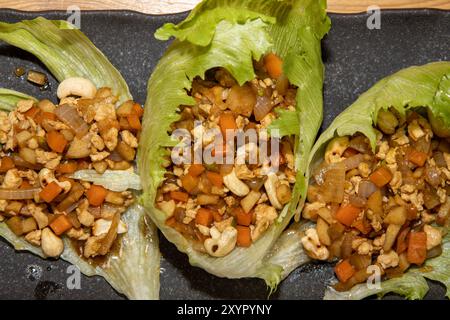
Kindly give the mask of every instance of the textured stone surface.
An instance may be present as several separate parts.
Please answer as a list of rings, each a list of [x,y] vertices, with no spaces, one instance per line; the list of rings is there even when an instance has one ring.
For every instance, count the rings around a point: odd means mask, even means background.
[[[378,80],[404,67],[440,60],[450,60],[450,12],[428,11],[388,11],[381,14],[381,30],[367,30],[366,25],[367,15],[331,15],[333,26],[323,45],[323,52],[326,68],[324,129],[328,126],[335,116]],[[82,13],[81,29],[108,57],[124,76],[135,99],[141,103],[145,102],[147,80],[158,59],[167,45],[156,40],[152,36],[157,27],[166,21],[180,21],[185,14],[155,17],[129,12],[113,12],[91,13]],[[0,299],[123,299],[100,277],[88,278],[83,276],[80,290],[69,290],[66,286],[68,264],[62,261],[45,261],[27,253],[15,253],[11,247],[0,239]],[[190,267],[185,256],[172,245],[162,238],[160,247],[164,257],[161,266],[161,299],[266,299],[268,294],[265,284],[259,280],[232,280],[216,278],[197,268]],[[294,271],[270,298],[277,299],[320,299],[327,283],[332,277],[331,265],[326,264],[309,264]],[[46,70],[35,58],[20,50],[0,43],[0,86],[15,89],[37,97],[55,97],[56,82],[51,78],[53,91],[41,93],[38,88],[12,75],[16,66]],[[21,13],[0,9],[0,20],[12,22],[35,17],[36,13]],[[431,289],[426,298],[443,298],[445,290],[439,285],[430,284]],[[66,18],[64,13],[42,13],[46,18]],[[393,295],[386,298],[398,298]]]

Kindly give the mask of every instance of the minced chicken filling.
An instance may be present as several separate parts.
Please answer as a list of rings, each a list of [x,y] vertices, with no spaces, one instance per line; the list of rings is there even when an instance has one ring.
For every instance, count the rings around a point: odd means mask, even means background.
[[[279,142],[279,151],[275,156],[278,161],[278,170],[269,171],[270,161],[251,162],[250,155],[253,149],[259,156],[262,152],[261,146],[250,142],[242,146],[228,146],[227,142],[235,138],[227,136],[226,130],[246,132],[253,131],[270,145],[271,139],[265,130],[276,117],[276,108],[295,111],[296,88],[290,84],[281,71],[281,59],[270,53],[259,63],[255,63],[256,78],[240,87],[236,81],[225,69],[217,68],[207,72],[205,80],[198,78],[194,79],[190,94],[197,102],[192,106],[180,106],[180,120],[172,124],[172,132],[178,129],[185,129],[193,139],[199,131],[215,130],[222,133],[223,144],[218,146],[212,136],[204,135],[201,143],[204,150],[211,150],[213,155],[221,154],[225,157],[231,153],[231,163],[212,162],[175,164],[171,159],[166,162],[166,179],[159,189],[155,205],[167,214],[166,224],[175,229],[193,242],[196,249],[215,257],[227,256],[235,247],[248,247],[260,239],[277,218],[283,208],[290,200],[293,185],[296,181],[294,168],[293,137],[283,137]],[[245,161],[237,161],[238,154],[245,153]],[[195,146],[193,142],[189,147],[194,154]]]
[[[133,101],[124,102],[116,111],[115,105],[118,100],[112,93],[110,88],[96,88],[89,80],[77,78],[67,80],[60,85],[70,89],[73,82],[82,82],[87,97],[62,97],[58,106],[47,100],[36,101],[30,100],[18,101],[16,109],[8,113],[0,111],[0,221],[4,221],[13,232],[35,246],[41,247],[46,256],[57,257],[64,251],[64,244],[62,240],[63,235],[81,242],[83,256],[88,258],[107,254],[118,234],[127,232],[127,225],[119,219],[134,200],[130,192],[114,192],[88,182],[75,180],[70,176],[78,170],[92,169],[99,173],[109,170],[133,170],[133,162],[135,157],[143,108]]]
[[[418,113],[410,111],[404,118],[392,110],[379,112],[378,123],[378,133],[376,151],[372,152],[368,139],[361,134],[335,138],[329,143],[325,152],[323,163],[313,173],[313,180],[308,192],[308,198],[303,213],[303,217],[317,222],[316,227],[308,230],[302,240],[303,246],[312,258],[320,260],[340,260],[335,269],[339,282],[335,287],[339,290],[346,290],[358,283],[366,281],[372,273],[368,271],[370,266],[377,267],[381,274],[387,277],[394,277],[402,274],[412,265],[422,265],[426,259],[440,255],[442,251],[441,243],[445,228],[439,227],[449,225],[450,197],[450,146],[449,139],[440,138],[435,135],[427,119]]]

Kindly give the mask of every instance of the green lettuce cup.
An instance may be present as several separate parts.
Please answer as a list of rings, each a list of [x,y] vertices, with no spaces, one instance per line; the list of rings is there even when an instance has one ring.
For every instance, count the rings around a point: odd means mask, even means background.
[[[313,259],[337,262],[335,272],[339,281],[334,287],[326,290],[325,299],[359,299],[376,294],[382,296],[390,291],[411,299],[422,299],[429,289],[425,278],[440,282],[448,289],[445,295],[449,296],[449,276],[448,267],[450,256],[449,220],[450,200],[449,194],[450,110],[450,62],[435,62],[420,66],[406,68],[381,80],[361,96],[335,119],[319,137],[311,152],[310,159],[308,197],[302,213],[304,218],[315,221],[317,225],[306,230],[301,240],[305,251]]]
[[[50,20],[40,17],[33,20],[26,20],[12,24],[0,22],[0,40],[29,52],[36,56],[46,66],[59,82],[68,84],[67,79],[78,79],[96,88],[109,88],[102,92],[108,92],[117,97],[116,106],[132,99],[127,84],[119,72],[82,32],[67,22]],[[98,275],[106,279],[117,291],[131,299],[159,299],[160,252],[159,254],[157,229],[147,216],[143,207],[138,204],[132,204],[119,217],[127,227],[127,232],[114,241],[119,249],[102,256],[101,264],[85,258],[79,249],[68,236],[61,233],[62,241],[58,238],[59,250],[53,256],[58,256],[79,268],[82,273],[88,276]],[[112,190],[118,194],[127,190],[133,190],[137,193],[141,188],[139,178],[132,170],[106,170],[102,175],[93,170],[77,170],[69,177],[78,181],[91,182],[97,185],[99,190]],[[11,219],[3,217],[4,212],[0,212],[1,219],[0,228],[0,235],[17,250],[31,252],[43,258],[48,258],[50,250],[43,250],[44,243],[38,242],[20,235],[23,231],[9,227],[21,225],[11,223]],[[7,89],[0,89],[0,107],[2,119],[7,121],[12,112],[20,112],[20,105],[28,105],[31,101],[30,110],[40,110],[36,107],[38,101],[34,98],[22,93]],[[116,235],[111,230],[118,232],[117,221],[114,217],[105,237],[113,241]],[[42,233],[55,236],[49,228],[44,228]],[[101,251],[107,242],[101,240]],[[2,165],[7,156],[2,153]],[[20,218],[16,216],[15,222],[20,222]],[[75,90],[70,93],[76,94],[79,90]],[[51,105],[55,109],[53,103],[46,103]],[[111,241],[107,246],[111,248]],[[73,211],[75,204],[71,205]],[[66,216],[63,211],[61,216]],[[4,188],[2,194],[6,193]],[[71,195],[69,191],[67,198]]]
[[[144,192],[140,199],[155,223],[167,239],[188,256],[190,263],[220,277],[234,278],[255,277],[264,279],[272,289],[291,271],[298,255],[282,257],[271,251],[283,231],[302,204],[306,190],[305,174],[311,149],[322,120],[322,92],[324,68],[321,59],[320,41],[329,29],[330,23],[325,11],[326,1],[208,1],[200,3],[185,20],[177,25],[167,23],[155,33],[160,40],[175,39],[157,65],[148,83],[148,94],[138,157],[138,165]],[[168,183],[168,175],[173,176],[170,152],[178,142],[170,136],[174,128],[179,128],[186,114],[197,113],[197,107],[207,110],[207,119],[217,108],[222,129],[236,121],[261,125],[259,121],[270,111],[274,118],[267,127],[269,137],[290,140],[293,173],[289,190],[285,190],[288,197],[276,205],[276,214],[268,205],[260,210],[271,210],[273,218],[256,238],[248,212],[253,204],[244,206],[247,210],[233,215],[245,218],[235,219],[227,215],[228,231],[219,228],[212,218],[208,205],[223,201],[222,197],[199,195],[196,187],[203,188],[203,175],[209,175],[211,182],[222,188],[222,181],[229,185],[231,173],[220,175],[214,166],[203,164],[189,169],[192,177],[180,172],[183,187],[172,186],[173,190],[161,198],[161,187]],[[266,89],[272,90],[291,91],[290,105],[260,113],[254,109],[255,100],[264,100]],[[183,212],[174,216],[175,208],[197,201],[205,205],[186,219]],[[222,234],[227,234],[231,246],[219,254],[211,243]],[[250,186],[238,182],[232,192],[239,201],[249,194]],[[213,86],[221,93],[220,99],[211,97],[210,106],[199,106],[197,99],[213,93]],[[284,237],[277,248],[291,245],[292,241]],[[196,234],[197,240],[187,239],[182,230]],[[256,200],[261,199],[261,192],[255,190]],[[230,203],[222,208],[233,208]],[[272,196],[270,205],[277,200]],[[191,229],[189,223],[198,224]],[[215,230],[213,239],[211,229]],[[236,105],[231,100],[239,101]]]

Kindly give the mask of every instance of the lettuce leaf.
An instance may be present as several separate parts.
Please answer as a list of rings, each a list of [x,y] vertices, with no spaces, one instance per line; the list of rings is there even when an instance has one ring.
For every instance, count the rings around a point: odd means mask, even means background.
[[[277,284],[299,266],[308,262],[312,259],[306,254],[301,245],[301,239],[304,235],[305,230],[311,227],[312,223],[310,222],[300,221],[302,222],[296,222],[289,226],[281,235],[264,259],[264,263],[268,266],[272,265],[273,266],[281,267],[280,279],[272,284],[268,284],[270,288],[276,288]],[[264,272],[270,268],[261,268],[262,272]]]
[[[269,286],[275,287],[284,275],[282,265],[267,263],[264,259],[301,204],[300,196],[306,192],[305,174],[309,154],[322,119],[322,98],[323,68],[320,41],[331,25],[325,11],[325,0],[272,0],[266,1],[244,0],[206,0],[196,7],[185,21],[177,25],[167,24],[157,31],[156,37],[160,39],[176,38],[157,65],[148,83],[148,93],[138,156],[138,165],[144,191],[141,201],[149,211],[153,220],[168,240],[175,244],[179,250],[187,254],[192,265],[200,267],[217,276],[230,278],[257,277],[264,279]],[[154,206],[158,186],[163,182],[165,170],[162,165],[166,154],[165,148],[174,144],[168,133],[171,124],[179,119],[178,110],[179,105],[194,105],[194,99],[185,93],[190,89],[192,80],[197,76],[203,77],[206,71],[214,67],[225,67],[241,85],[255,77],[251,59],[258,60],[262,55],[273,51],[283,59],[283,69],[290,82],[299,87],[295,109],[292,113],[283,115],[270,128],[279,129],[282,134],[296,134],[296,161],[298,173],[298,182],[295,186],[291,203],[284,210],[279,221],[269,228],[265,235],[249,248],[237,248],[224,258],[215,258],[194,250],[191,243],[173,229],[165,226],[165,214]]]
[[[319,164],[323,158],[325,146],[334,136],[354,135],[358,131],[368,137],[374,149],[376,145],[376,135],[373,125],[376,121],[379,110],[393,107],[401,114],[405,114],[408,109],[427,107],[432,116],[436,118],[444,129],[450,128],[450,62],[437,62],[419,66],[415,66],[404,69],[381,80],[359,97],[356,101],[337,117],[318,139],[312,150],[310,158],[310,170],[314,169],[315,165]],[[450,238],[448,234],[444,241],[442,255],[433,259],[427,260],[423,268],[413,268],[402,277],[384,281],[379,289],[368,289],[365,284],[357,285],[347,292],[336,292],[330,288],[326,293],[325,299],[359,299],[376,294],[381,296],[389,292],[400,294],[409,299],[422,299],[428,291],[428,286],[424,278],[441,282],[447,287],[447,296],[449,296],[450,280],[450,273],[448,267],[450,263]]]
[[[56,78],[60,82],[69,77],[84,77],[90,79],[98,88],[106,86],[112,88],[114,94],[119,95],[121,102],[132,99],[127,84],[117,69],[113,66],[102,52],[96,48],[92,42],[79,30],[66,21],[48,20],[42,17],[39,17],[33,20],[26,20],[12,24],[0,22],[0,39],[12,45],[20,48],[33,54],[43,62],[50,71]]]
[[[125,191],[129,189],[138,190],[142,189],[140,180],[138,175],[132,171],[124,170],[106,170],[103,174],[99,174],[94,170],[79,170],[70,176],[75,179],[92,182],[98,185],[102,185],[112,191],[120,192]]]
[[[379,110],[394,107],[400,114],[404,114],[408,109],[420,107],[428,107],[432,114],[444,123],[445,127],[450,127],[450,109],[446,98],[450,97],[450,62],[435,62],[420,66],[414,66],[402,70],[381,80],[358,98],[355,102],[339,115],[318,139],[311,153],[310,161],[314,162],[320,159],[327,142],[336,135],[340,136],[351,135],[360,132],[370,139],[373,150],[376,145],[376,134],[373,125],[376,121]]]
[[[36,99],[23,93],[8,89],[2,88],[0,88],[0,110],[9,111],[13,110],[16,106],[17,102],[21,100],[35,100],[36,102]]]
[[[327,289],[324,296],[324,300],[359,300],[374,295],[381,297],[388,293],[395,293],[401,295],[410,300],[422,299],[428,291],[429,287],[425,279],[418,274],[413,272],[408,272],[401,277],[391,279],[384,281],[382,281],[379,287],[369,288],[365,283],[356,285],[351,290],[344,292],[338,292],[331,288]]]
[[[81,76],[92,80],[98,87],[105,86],[113,88],[115,94],[121,95],[122,101],[132,99],[127,86],[121,75],[107,59],[88,39],[80,30],[70,29],[70,25],[64,21],[52,21],[41,18],[32,20],[11,24],[0,22],[0,39],[35,54],[54,74],[59,81],[63,80],[68,77]],[[69,239],[65,238],[65,249],[61,258],[77,266],[83,274],[90,276],[98,275],[103,277],[119,292],[131,299],[159,299],[159,291],[160,255],[157,230],[142,206],[135,204],[124,213],[121,218],[128,226],[128,231],[120,238],[121,244],[119,256],[110,254],[102,266],[93,266],[83,259],[73,247]],[[103,175],[99,175],[94,171],[84,170],[74,173],[75,178],[98,183],[111,190],[120,191],[131,189],[140,190],[140,179],[135,173],[127,171],[108,171]],[[26,250],[45,258],[41,249],[30,244],[21,237],[17,237],[4,223],[0,223],[0,235],[13,245],[16,250]],[[0,106],[8,110],[14,109],[17,100],[31,98],[24,94],[9,90],[0,89]]]

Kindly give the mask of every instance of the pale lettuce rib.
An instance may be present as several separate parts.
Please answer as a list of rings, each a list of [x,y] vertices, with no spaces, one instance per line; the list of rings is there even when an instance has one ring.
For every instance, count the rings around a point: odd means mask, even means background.
[[[0,88],[0,110],[9,111],[13,110],[16,106],[17,102],[21,100],[32,100],[36,101],[36,99],[28,95],[13,90],[2,88]]]
[[[142,190],[140,179],[138,175],[132,171],[126,170],[106,170],[104,173],[100,174],[95,171],[96,170],[78,170],[69,177],[76,179],[91,182],[97,185],[100,185],[105,187],[112,191],[120,192],[125,191],[130,189],[135,190]]]

